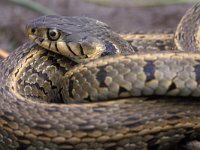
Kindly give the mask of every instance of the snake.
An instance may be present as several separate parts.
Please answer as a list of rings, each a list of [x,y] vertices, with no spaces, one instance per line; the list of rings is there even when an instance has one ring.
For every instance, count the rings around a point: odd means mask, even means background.
[[[107,150],[111,149],[122,150],[158,150],[177,149],[189,141],[200,140],[200,103],[199,99],[200,93],[200,37],[199,19],[200,13],[200,3],[197,3],[186,12],[177,27],[175,33],[169,34],[165,33],[151,34],[144,33],[136,34],[118,34],[111,30],[109,26],[102,22],[88,17],[43,16],[28,22],[26,32],[30,40],[15,50],[5,59],[0,61],[0,149],[26,149],[30,150],[57,149],[88,149]]]

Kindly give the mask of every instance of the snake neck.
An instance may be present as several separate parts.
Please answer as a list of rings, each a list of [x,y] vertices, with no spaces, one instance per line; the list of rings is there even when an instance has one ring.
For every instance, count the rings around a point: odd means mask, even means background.
[[[63,102],[62,97],[60,93],[61,88],[59,83],[62,82],[62,76],[72,67],[77,63],[71,61],[65,57],[46,50],[39,47],[36,44],[28,43],[20,47],[20,52],[18,49],[9,56],[9,58],[4,60],[2,68],[6,68],[7,69],[2,70],[2,81],[6,81],[4,80],[10,81],[2,83],[4,89],[8,89],[12,93],[18,98],[23,100],[28,99],[35,101],[46,102],[54,102],[59,103]],[[15,60],[11,58],[16,57],[17,54],[18,57]],[[7,62],[11,62],[7,68],[5,66],[9,63]],[[7,72],[14,72],[11,74],[5,73]]]

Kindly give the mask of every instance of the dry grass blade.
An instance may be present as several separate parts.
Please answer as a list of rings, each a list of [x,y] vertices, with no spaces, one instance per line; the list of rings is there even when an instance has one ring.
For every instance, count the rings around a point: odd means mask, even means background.
[[[0,58],[5,58],[9,56],[9,54],[6,50],[0,49]]]

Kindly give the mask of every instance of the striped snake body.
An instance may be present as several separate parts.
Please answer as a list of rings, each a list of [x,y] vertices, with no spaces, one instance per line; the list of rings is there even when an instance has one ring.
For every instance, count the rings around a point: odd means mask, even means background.
[[[35,43],[30,42],[26,43],[13,52],[9,57],[0,63],[1,70],[0,75],[0,149],[119,149],[133,149],[137,150],[146,149],[150,150],[175,149],[180,145],[193,140],[200,140],[200,113],[198,97],[200,96],[200,65],[199,40],[199,26],[200,4],[199,2],[188,11],[181,21],[174,36],[170,34],[148,35],[119,35],[113,32],[103,23],[89,18],[77,17],[45,16],[32,21],[27,26],[28,37]],[[160,51],[169,49],[173,50],[178,49],[183,52],[147,52],[147,50]],[[71,68],[82,61],[81,65]],[[170,96],[161,98],[157,96]],[[71,103],[69,104],[56,104],[58,103]],[[75,102],[82,102],[80,105]],[[147,98],[139,96],[148,96]],[[136,51],[144,51],[139,53]],[[107,56],[102,58],[99,56]]]

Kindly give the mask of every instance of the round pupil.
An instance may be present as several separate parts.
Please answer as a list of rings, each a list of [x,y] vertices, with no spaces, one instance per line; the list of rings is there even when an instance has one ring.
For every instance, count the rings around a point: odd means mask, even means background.
[[[54,37],[55,35],[56,37],[56,32],[54,31],[50,31],[50,36]]]

